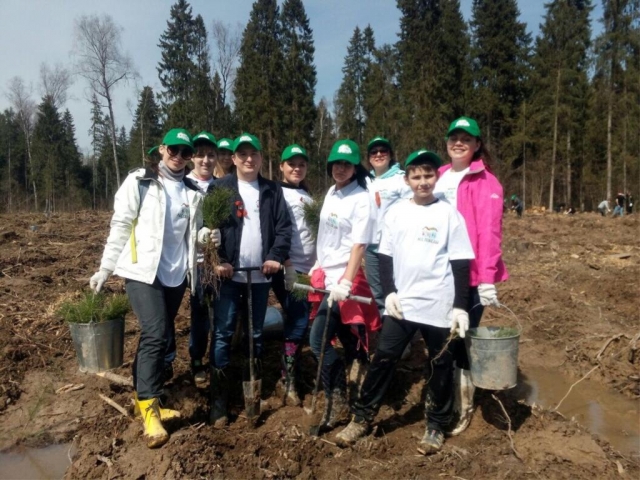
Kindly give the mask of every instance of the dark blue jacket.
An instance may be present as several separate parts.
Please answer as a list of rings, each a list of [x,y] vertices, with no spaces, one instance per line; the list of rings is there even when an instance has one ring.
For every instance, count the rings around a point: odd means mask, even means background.
[[[260,221],[262,240],[263,261],[272,260],[282,263],[289,257],[292,233],[292,225],[287,206],[280,187],[274,182],[266,179],[259,175],[258,179],[259,187]],[[238,213],[237,201],[243,202],[238,189],[238,176],[234,173],[218,179],[209,187],[209,191],[216,188],[224,187],[229,188],[235,192],[231,214],[228,220],[220,226],[221,234],[221,244],[218,250],[221,263],[228,263],[235,267],[238,266],[241,240],[244,222],[242,212]]]

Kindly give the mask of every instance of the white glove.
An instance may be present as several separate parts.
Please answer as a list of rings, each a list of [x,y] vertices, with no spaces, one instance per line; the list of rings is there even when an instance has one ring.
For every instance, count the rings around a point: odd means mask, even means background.
[[[482,284],[484,283],[478,285],[478,293],[480,297],[480,301],[481,305],[486,306],[500,306],[497,296],[497,292],[496,288],[494,284]]]
[[[221,245],[221,233],[219,229],[215,229],[211,230],[206,227],[204,227],[199,230],[197,239],[199,244],[203,245],[211,242],[216,249]]]
[[[284,275],[285,289],[292,292],[294,283],[296,283],[298,278],[297,272],[293,266],[284,266]]]
[[[344,301],[350,296],[351,290],[352,282],[346,279],[342,279],[338,284],[334,285],[330,288],[329,300],[333,303],[337,302]]]
[[[101,269],[93,275],[90,280],[90,287],[94,292],[99,293],[105,283],[108,279],[112,273],[112,271],[105,269]]]
[[[403,320],[403,313],[399,298],[396,292],[388,294],[385,300],[385,313],[399,320]]]
[[[451,328],[452,333],[457,330],[458,334],[461,338],[465,338],[465,334],[469,328],[469,318],[468,313],[464,310],[457,308],[453,308]]]

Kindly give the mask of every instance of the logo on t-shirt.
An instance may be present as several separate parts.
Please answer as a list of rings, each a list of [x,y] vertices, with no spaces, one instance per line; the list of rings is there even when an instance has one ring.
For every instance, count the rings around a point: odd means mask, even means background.
[[[255,208],[254,209],[254,213],[259,213],[260,206],[259,205],[259,200],[256,200]]]
[[[436,244],[438,243],[438,232],[437,228],[425,226],[422,230],[418,241]]]
[[[339,225],[338,216],[337,214],[333,213],[331,213],[327,219],[326,223],[328,227],[335,229],[337,229]]]
[[[178,218],[185,219],[185,218],[188,219],[190,215],[189,209],[189,205],[185,203],[183,203],[180,211],[178,214]]]

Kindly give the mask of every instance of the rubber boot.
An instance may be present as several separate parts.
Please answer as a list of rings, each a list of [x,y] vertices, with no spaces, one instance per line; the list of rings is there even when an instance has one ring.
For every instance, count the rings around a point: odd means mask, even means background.
[[[170,409],[163,408],[161,403],[162,402],[158,401],[159,405],[160,418],[163,422],[182,418],[181,417],[181,413],[179,411]],[[141,410],[137,396],[137,392],[134,392],[134,416],[140,416],[144,421],[144,419],[141,413]]]
[[[471,380],[470,370],[462,369],[456,367],[454,373],[454,404],[453,421],[447,434],[450,436],[456,436],[463,432],[469,425],[474,412],[474,399],[475,387]]]
[[[144,400],[139,400],[138,404],[142,415],[144,427],[144,436],[147,441],[147,446],[150,448],[156,448],[162,446],[168,441],[169,437],[168,433],[164,428],[160,416],[160,412],[159,401],[156,397],[152,399]]]
[[[352,404],[358,398],[362,384],[366,376],[369,366],[369,362],[365,360],[355,359],[347,369],[349,373],[348,378],[348,386],[349,400]]]
[[[346,428],[336,435],[336,444],[341,447],[348,447],[354,445],[359,439],[364,437],[370,433],[371,429],[371,425],[362,417],[354,415],[351,421]]]
[[[229,387],[228,377],[225,369],[218,369],[214,367],[210,367],[210,414],[209,418],[210,424],[217,428],[222,428],[226,426],[228,422],[228,415],[227,410]]]
[[[325,406],[321,423],[321,429],[326,430],[330,430],[334,428],[338,425],[347,422],[349,418],[349,408],[346,393],[346,374],[344,364],[341,360],[337,360],[329,367],[323,366],[322,373],[322,377],[325,388]]]
[[[282,356],[282,375],[276,385],[276,391],[279,398],[283,399],[283,405],[300,406],[302,402],[297,392],[299,344],[296,342],[286,341],[284,345],[284,352]]]
[[[423,436],[423,437],[419,443],[417,448],[420,453],[424,455],[428,455],[436,453],[441,450],[445,440],[443,432],[439,430],[427,427]]]

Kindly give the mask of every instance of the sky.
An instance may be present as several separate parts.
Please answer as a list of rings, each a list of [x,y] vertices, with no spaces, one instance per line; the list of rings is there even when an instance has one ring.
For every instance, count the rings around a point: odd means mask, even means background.
[[[161,90],[156,68],[160,59],[159,38],[166,28],[171,6],[176,0],[33,0],[0,0],[3,14],[3,27],[0,31],[0,43],[3,47],[0,57],[3,67],[0,71],[0,112],[9,107],[5,89],[13,76],[21,76],[33,89],[33,97],[38,103],[41,96],[38,87],[39,69],[43,62],[53,65],[59,62],[72,69],[73,29],[75,19],[82,15],[109,14],[122,29],[122,49],[130,55],[140,78],[126,85],[122,84],[114,91],[116,124],[130,129],[139,90],[146,85],[151,85],[156,93]],[[331,100],[342,79],[341,71],[349,40],[356,26],[365,27],[368,23],[373,28],[377,45],[397,42],[400,13],[394,0],[303,0],[314,36],[317,75],[316,100],[324,97]],[[233,25],[247,23],[253,0],[190,0],[194,15],[201,14],[209,31],[214,19]],[[76,76],[65,107],[69,109],[75,121],[78,144],[83,151],[89,150],[90,105],[88,101],[90,95],[85,79]],[[521,21],[527,24],[527,29],[535,39],[544,15],[544,2],[540,0],[518,0]],[[592,13],[592,31],[595,36],[601,31],[602,6],[600,0],[594,0],[595,7]],[[461,10],[465,20],[470,21],[472,0],[461,0]]]

